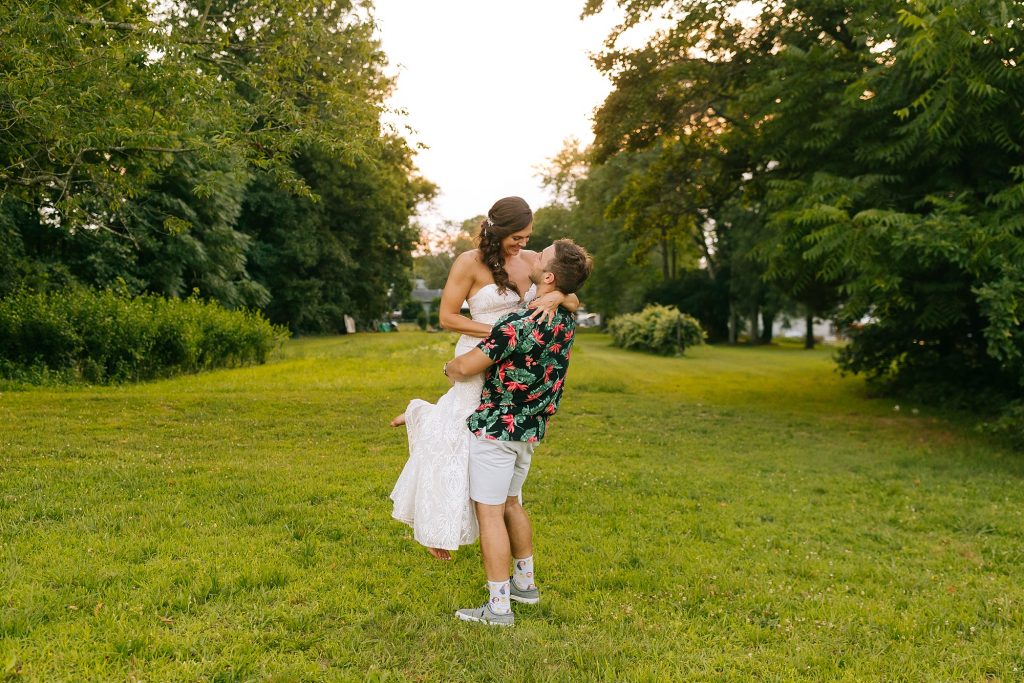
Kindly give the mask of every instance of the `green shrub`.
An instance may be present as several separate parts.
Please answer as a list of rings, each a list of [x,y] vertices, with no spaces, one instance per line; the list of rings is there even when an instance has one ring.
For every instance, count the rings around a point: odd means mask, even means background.
[[[979,430],[1000,437],[1017,450],[1024,452],[1024,400],[1016,400],[1007,404],[999,411],[997,419],[990,422],[984,422],[979,425]]]
[[[226,310],[214,302],[205,302],[194,297],[183,300],[169,300],[152,294],[133,298],[110,291],[99,292],[83,289],[72,289],[44,294],[19,293],[0,301],[0,377],[35,383],[54,381],[104,383],[142,380],[220,367],[230,367],[263,362],[288,334],[283,328],[273,326],[258,313]]]
[[[657,305],[651,305],[644,308],[641,312],[617,316],[607,326],[615,345],[629,349],[642,350],[665,355],[683,354],[688,346],[703,344],[706,334],[696,319],[680,312],[676,308]]]
[[[421,330],[436,329],[440,327],[439,322],[440,297],[435,297],[431,302],[429,315],[422,307],[416,317],[416,321]]]
[[[402,305],[401,312],[401,321],[416,321],[424,310],[420,302],[414,300],[410,300]]]

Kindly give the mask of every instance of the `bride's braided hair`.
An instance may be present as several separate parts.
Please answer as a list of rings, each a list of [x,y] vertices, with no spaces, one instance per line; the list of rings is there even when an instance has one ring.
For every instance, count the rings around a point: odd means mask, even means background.
[[[478,242],[482,260],[491,272],[501,294],[510,289],[521,296],[522,294],[510,279],[505,267],[505,256],[501,241],[510,235],[520,231],[529,226],[533,219],[532,211],[526,202],[521,197],[507,197],[496,201],[481,224]]]

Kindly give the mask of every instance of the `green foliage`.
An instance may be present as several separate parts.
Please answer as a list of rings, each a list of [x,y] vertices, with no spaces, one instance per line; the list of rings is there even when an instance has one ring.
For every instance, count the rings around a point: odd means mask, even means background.
[[[102,289],[119,283],[131,292],[180,297],[193,292],[229,307],[261,307],[273,320],[303,331],[339,331],[346,313],[366,326],[405,298],[413,237],[408,218],[434,188],[417,175],[407,144],[384,130],[379,119],[392,82],[383,74],[386,60],[374,35],[372,8],[362,0],[322,3],[309,0],[190,0],[155,4],[144,0],[31,2],[17,0],[0,5],[0,155],[0,295],[22,289],[45,291],[76,283]]]
[[[993,406],[1020,395],[1024,382],[1024,127],[1024,73],[1018,64],[1024,44],[1024,5],[993,0],[914,0],[900,4],[871,0],[844,3],[783,1],[706,3],[691,0],[621,0],[627,29],[655,14],[665,14],[671,24],[638,49],[618,47],[614,33],[597,64],[614,80],[615,88],[596,115],[592,174],[623,159],[637,160],[605,205],[636,238],[661,234],[702,216],[713,251],[704,263],[714,276],[730,278],[731,305],[747,314],[796,301],[807,314],[834,314],[851,327],[852,339],[840,354],[840,365],[896,390],[947,402]],[[604,2],[593,0],[584,13],[597,12]]]
[[[417,319],[421,329],[440,329],[439,320],[440,303],[441,301],[440,297],[435,297],[431,302],[429,311],[429,315],[423,309]]]
[[[383,138],[370,160],[346,161],[322,148],[308,148],[293,162],[297,174],[323,199],[319,202],[287,192],[268,174],[256,176],[244,200],[237,227],[253,241],[249,269],[253,279],[271,293],[264,310],[270,320],[298,332],[334,332],[344,330],[344,315],[352,316],[366,327],[408,298],[411,254],[417,235],[409,220],[419,202],[432,196],[435,187],[415,174],[411,151],[401,138]]]
[[[480,225],[484,217],[480,215],[458,222],[449,220],[444,222],[438,227],[421,235],[420,247],[425,253],[414,257],[414,272],[416,277],[425,280],[426,287],[432,289],[442,289],[445,285],[452,265],[456,257],[464,252],[475,248]]]
[[[260,314],[243,311],[229,311],[214,303],[193,298],[172,301],[155,295],[130,297],[110,291],[98,292],[78,288],[49,293],[19,293],[0,300],[0,376],[27,382],[80,381],[100,384],[142,380],[221,367],[231,367],[264,362],[287,335],[283,329],[271,326]]]
[[[542,251],[549,246],[556,240],[564,238],[573,238],[574,227],[573,222],[572,209],[567,206],[559,204],[551,204],[537,209],[534,213],[534,221],[533,230],[529,242],[529,248],[538,252]]]
[[[141,199],[128,202],[124,211],[124,226],[137,247],[130,253],[134,258],[118,272],[132,274],[142,285],[142,290],[172,297],[181,297],[198,290],[201,296],[213,299],[228,307],[259,307],[268,303],[270,295],[266,288],[254,280],[248,270],[248,255],[252,249],[251,238],[236,228],[250,177],[224,158],[203,162],[192,156],[179,156],[156,182],[149,186]]]
[[[422,306],[420,302],[413,300],[404,302],[401,308],[401,320],[406,321],[415,321],[419,316],[422,310]]]
[[[413,257],[413,271],[417,278],[423,279],[426,287],[430,289],[442,289],[447,282],[447,278],[455,258],[449,251],[435,251],[435,252]]]
[[[818,174],[808,183],[790,180],[775,191],[792,195],[788,209],[777,212],[774,219],[803,225],[805,252],[820,264],[825,277],[843,279],[845,300],[840,318],[852,327],[850,344],[838,355],[842,368],[884,382],[890,390],[911,391],[939,400],[981,405],[997,403],[1024,385],[1024,334],[1020,326],[1024,283],[1018,275],[1024,265],[1024,250],[1018,231],[1005,216],[989,216],[966,195],[952,200],[929,196],[914,213],[868,208],[877,180],[864,178],[852,180]]]
[[[6,75],[0,86],[0,189],[55,208],[65,226],[110,222],[128,200],[139,197],[182,153],[232,161],[236,168],[266,168],[298,191],[306,189],[290,167],[290,156],[305,145],[323,146],[349,158],[360,156],[377,138],[377,122],[389,84],[381,71],[385,60],[374,37],[372,17],[354,2],[193,0],[155,5],[143,0],[114,2],[14,0],[0,4],[1,41],[0,70]]]
[[[1024,452],[1024,400],[1016,400],[1003,406],[999,413],[997,418],[989,422],[985,422],[979,425],[979,431],[993,435],[1004,440],[1019,451]]]
[[[617,316],[608,323],[608,330],[616,345],[628,349],[647,351],[664,355],[683,354],[687,347],[703,344],[706,334],[696,319],[673,308],[659,305],[651,305],[644,308],[641,312]]]
[[[707,333],[707,340],[712,343],[728,341],[729,301],[728,280],[724,278],[712,279],[706,269],[691,269],[683,272],[676,279],[663,282],[649,290],[646,295],[648,302],[676,308],[680,311],[697,319],[701,326]]]
[[[632,243],[622,237],[623,221],[621,217],[608,215],[606,209],[617,193],[624,179],[630,172],[629,159],[615,158],[606,164],[593,168],[585,179],[580,179],[576,187],[576,202],[572,207],[571,231],[569,235],[592,254],[597,265],[578,295],[589,309],[611,316],[637,310],[643,305],[646,292],[658,279],[657,266],[645,255],[637,259]]]

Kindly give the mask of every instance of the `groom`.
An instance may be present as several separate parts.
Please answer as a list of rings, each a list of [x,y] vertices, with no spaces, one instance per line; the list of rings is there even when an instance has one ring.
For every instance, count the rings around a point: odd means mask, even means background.
[[[529,470],[533,449],[544,436],[548,418],[556,412],[560,400],[576,326],[575,316],[560,307],[548,326],[531,319],[531,310],[523,308],[498,320],[488,337],[474,349],[445,364],[444,372],[452,381],[460,381],[486,370],[480,405],[468,419],[470,495],[479,521],[483,562],[491,598],[482,607],[457,610],[459,619],[494,625],[513,625],[510,599],[529,604],[540,602],[539,590],[534,582],[532,530],[529,518],[518,499]],[[558,290],[566,294],[574,293],[592,272],[592,260],[586,250],[567,239],[558,240],[542,252],[529,277],[537,285],[537,297]],[[510,577],[509,564],[514,559],[514,574]]]

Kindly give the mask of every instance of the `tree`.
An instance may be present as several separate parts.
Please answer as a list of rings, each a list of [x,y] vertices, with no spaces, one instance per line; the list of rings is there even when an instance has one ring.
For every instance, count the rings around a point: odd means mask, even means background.
[[[285,191],[268,175],[258,176],[245,200],[238,226],[254,241],[251,273],[272,295],[265,309],[272,322],[288,325],[295,332],[343,332],[345,315],[352,315],[365,327],[399,306],[408,298],[411,252],[418,235],[409,221],[418,203],[432,197],[435,187],[414,173],[411,151],[401,138],[383,138],[375,159],[346,161],[323,149],[308,149],[295,161],[295,171],[323,200],[315,201]]]
[[[180,296],[196,290],[229,306],[265,306],[273,319],[302,331],[340,330],[345,313],[366,323],[405,299],[412,242],[409,215],[435,188],[416,174],[412,152],[402,140],[383,131],[379,120],[391,82],[382,72],[386,60],[376,40],[370,4],[358,0],[323,3],[301,0],[182,0],[172,2],[59,0],[42,4],[18,0],[0,7],[0,66],[9,77],[0,82],[0,238],[15,256],[0,261],[0,282],[19,281],[18,286],[40,287],[75,282]]]
[[[538,208],[534,213],[533,231],[529,243],[529,248],[539,252],[551,245],[555,240],[566,238],[573,238],[574,229],[572,211],[570,207],[558,203],[554,203]]]
[[[647,253],[637,254],[633,244],[624,238],[623,218],[607,214],[607,208],[631,170],[627,158],[613,158],[607,163],[591,169],[587,177],[579,180],[576,189],[576,205],[572,207],[571,237],[593,254],[596,268],[579,293],[589,309],[611,316],[640,309],[645,301],[646,293],[658,280],[658,271]]]
[[[461,222],[445,221],[440,228],[429,233],[421,230],[420,245],[426,252],[414,258],[414,271],[417,277],[424,279],[427,287],[433,289],[439,289],[444,287],[454,260],[458,255],[475,247],[475,239],[484,216],[478,216]]]
[[[346,2],[321,3],[308,0],[182,0],[158,5],[140,0],[114,2],[13,0],[0,5],[0,69],[5,74],[0,93],[0,192],[52,210],[62,225],[93,224],[104,230],[125,203],[138,196],[183,153],[232,161],[236,167],[264,167],[297,190],[306,189],[289,165],[293,152],[312,143],[345,155],[358,156],[373,142],[381,105],[389,84],[380,71],[384,58],[372,36],[372,21],[364,6]]]
[[[1014,396],[1024,380],[1024,258],[1020,231],[1024,230],[1024,126],[1024,77],[1017,63],[1023,40],[1024,6],[993,0],[913,0],[902,5],[870,0],[839,4],[825,0],[765,0],[754,20],[742,20],[737,2],[622,0],[627,27],[658,11],[672,17],[674,25],[637,50],[615,50],[614,36],[598,64],[615,78],[616,88],[597,116],[598,160],[676,144],[676,140],[714,138],[726,153],[722,171],[732,178],[737,171],[755,191],[741,190],[741,197],[764,218],[751,251],[765,276],[810,309],[837,306],[844,322],[863,324],[839,358],[843,368],[937,397]],[[591,0],[585,11],[597,11],[604,2]],[[639,210],[655,206],[643,196]],[[714,219],[727,203],[712,206]]]

